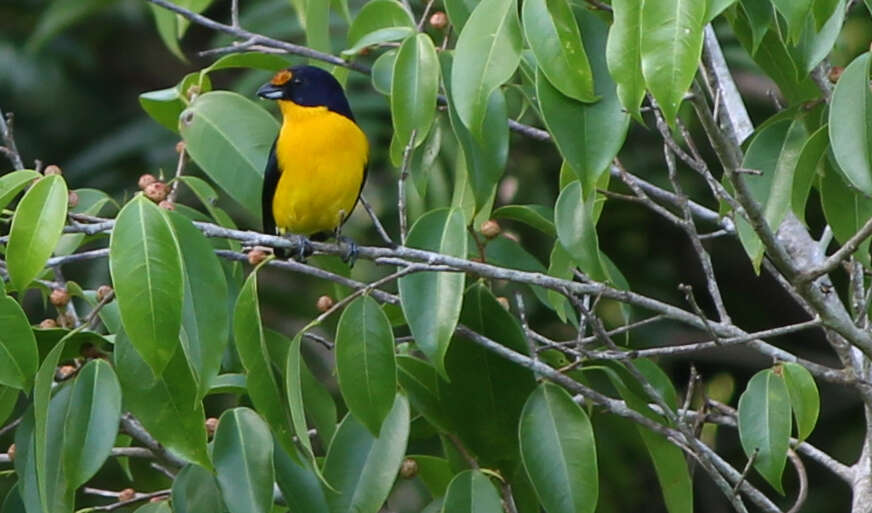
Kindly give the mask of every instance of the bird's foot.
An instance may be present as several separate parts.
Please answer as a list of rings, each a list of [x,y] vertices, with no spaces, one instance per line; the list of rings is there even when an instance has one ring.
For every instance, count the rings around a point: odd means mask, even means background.
[[[342,256],[342,260],[350,266],[352,268],[359,254],[359,247],[351,238],[337,234],[337,242],[346,246],[346,252]]]
[[[295,241],[298,245],[297,254],[295,255],[295,259],[302,263],[304,263],[308,257],[314,253],[314,249],[310,241],[306,236],[298,235]]]

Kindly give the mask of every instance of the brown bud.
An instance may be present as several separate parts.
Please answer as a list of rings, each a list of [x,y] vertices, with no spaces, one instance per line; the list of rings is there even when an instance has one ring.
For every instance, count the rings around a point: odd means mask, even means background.
[[[218,426],[219,421],[216,417],[211,417],[206,419],[205,424],[205,428],[209,437],[213,436]]]
[[[6,452],[7,456],[9,457],[10,461],[14,462],[15,458],[16,451],[16,447],[14,443],[8,447],[8,448]]]
[[[158,203],[159,207],[172,211],[175,210],[175,203],[168,199],[166,199]]]
[[[486,238],[491,239],[499,235],[501,231],[501,228],[498,222],[492,219],[490,219],[482,223],[480,227],[480,231]]]
[[[141,190],[145,190],[149,185],[157,181],[157,178],[151,174],[146,173],[140,176],[138,180],[138,186]]]
[[[502,296],[500,296],[496,298],[498,303],[502,306],[507,310],[510,310],[510,305],[509,301],[506,297]]]
[[[135,490],[131,488],[127,488],[120,491],[118,497],[118,502],[128,501],[134,498],[136,494]]]
[[[161,502],[166,500],[166,496],[154,496],[156,497],[152,497],[149,499],[149,503],[154,503]]]
[[[58,166],[53,164],[48,166],[44,169],[43,173],[45,176],[56,175],[61,175],[62,173],[61,168]]]
[[[77,193],[74,191],[70,191],[68,194],[68,204],[69,208],[74,208],[78,205],[79,201],[79,197]]]
[[[334,300],[328,295],[323,295],[318,298],[316,303],[316,307],[318,311],[323,313],[329,310],[334,304]]]
[[[175,150],[177,153],[181,153],[185,151],[186,147],[186,145],[184,141],[180,141],[175,145]]]
[[[828,78],[831,83],[837,83],[844,70],[844,68],[840,66],[832,66],[829,71]]]
[[[400,476],[405,479],[410,479],[416,476],[418,471],[418,467],[417,462],[413,459],[409,458],[405,458],[402,462],[400,470]]]
[[[56,375],[59,381],[65,380],[69,378],[76,373],[76,367],[71,365],[64,365],[59,367]]]
[[[436,11],[430,16],[429,21],[430,26],[436,29],[440,30],[445,28],[448,24],[448,19],[444,11]]]
[[[369,54],[370,52],[370,47],[364,47],[357,53],[361,56],[365,56]]]
[[[151,200],[156,203],[160,203],[161,201],[165,200],[168,194],[169,190],[168,186],[164,182],[156,181],[147,186],[144,190],[144,195]]]
[[[71,328],[75,324],[74,319],[70,314],[60,313],[56,319],[57,325],[63,328]]]
[[[202,92],[202,91],[201,87],[195,84],[193,84],[187,89],[186,93],[188,100],[192,100]]]
[[[96,291],[96,297],[98,301],[102,301],[106,296],[113,292],[113,288],[110,286],[105,284],[98,287]]]
[[[252,266],[256,266],[266,259],[269,254],[269,249],[261,246],[256,246],[250,250],[247,255],[248,257],[248,261]]]
[[[54,288],[49,297],[51,304],[57,307],[62,307],[68,304],[70,300],[69,293],[65,289],[61,288]]]
[[[57,328],[57,323],[55,319],[47,318],[41,321],[39,325],[39,328],[44,329],[50,329]]]

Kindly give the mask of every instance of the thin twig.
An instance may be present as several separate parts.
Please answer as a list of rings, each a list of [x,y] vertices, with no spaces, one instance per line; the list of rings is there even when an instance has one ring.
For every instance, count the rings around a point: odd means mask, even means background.
[[[180,468],[184,466],[187,462],[170,452],[151,436],[133,415],[129,413],[123,413],[120,422],[124,432],[142,444],[152,452],[158,460],[163,461],[174,467]]]
[[[184,170],[186,161],[186,148],[184,143],[181,141],[177,147],[179,155],[175,173],[170,190],[167,196],[167,200],[172,203],[175,202],[179,186],[180,180]]]
[[[395,247],[395,244],[385,229],[383,225],[375,213],[370,203],[366,199],[362,193],[359,198],[360,201],[373,223],[377,232],[382,239],[382,241],[390,247]]]
[[[112,511],[134,504],[150,500],[156,497],[168,497],[171,492],[170,488],[149,493],[135,493],[134,497],[130,499],[106,505],[92,507],[85,510],[90,512],[97,511]],[[115,492],[88,487],[83,487],[82,493],[102,496],[118,498],[121,492]]]
[[[4,114],[0,108],[0,132],[5,146],[2,147],[7,151],[3,152],[9,159],[16,170],[25,168],[24,164],[16,145],[14,138],[13,126],[14,118],[12,112]]]
[[[789,449],[787,454],[797,473],[799,481],[799,488],[796,500],[791,508],[786,513],[798,513],[806,501],[808,492],[808,476],[804,465],[798,454],[793,449]]]
[[[408,176],[408,170],[416,137],[416,129],[412,129],[410,139],[405,148],[403,153],[402,162],[398,179],[398,209],[400,236],[400,242],[403,247],[406,243],[407,225],[406,198],[405,184]]]

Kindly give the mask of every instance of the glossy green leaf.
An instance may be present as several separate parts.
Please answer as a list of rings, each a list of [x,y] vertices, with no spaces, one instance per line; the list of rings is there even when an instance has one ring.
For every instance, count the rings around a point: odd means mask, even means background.
[[[508,219],[518,221],[528,225],[552,237],[556,235],[556,231],[553,221],[553,209],[543,205],[535,204],[528,204],[524,205],[507,205],[496,209],[493,213],[493,217],[499,219]]]
[[[183,175],[177,178],[189,188],[203,205],[209,214],[216,222],[222,226],[236,229],[236,225],[230,216],[222,209],[215,205],[219,200],[219,195],[209,183],[199,177]]]
[[[398,394],[390,412],[382,424],[379,436],[375,437],[351,415],[347,415],[340,425],[331,443],[324,461],[323,474],[335,491],[325,490],[330,513],[377,513],[388,496],[395,480],[404,456],[409,432],[409,403],[402,394]]]
[[[274,448],[274,461],[276,482],[281,491],[291,513],[329,513],[325,495],[322,489],[322,483],[309,461],[305,458],[292,458],[277,443]]]
[[[6,252],[7,269],[11,283],[16,289],[23,291],[33,279],[39,275],[53,251],[61,235],[67,217],[68,191],[64,180],[59,174],[42,178],[28,190],[19,202],[12,220]]]
[[[362,296],[346,306],[338,323],[335,344],[336,368],[341,393],[350,412],[368,428],[374,435],[378,433],[382,422],[393,406],[397,387],[397,375],[394,351],[394,338],[389,320],[374,299],[368,296]]]
[[[449,20],[452,25],[454,30],[459,33],[462,29],[474,9],[480,0],[445,0],[444,4]]]
[[[189,220],[178,214],[170,213],[170,218],[178,243],[184,278],[184,301],[182,309],[182,322],[183,334],[181,338],[181,344],[199,386],[201,395],[205,395],[215,377],[218,373],[224,351],[229,339],[230,322],[227,313],[228,290],[225,276],[212,246],[202,233]]]
[[[404,276],[399,279],[398,287],[402,308],[418,348],[427,355],[439,372],[445,375],[444,356],[459,318],[465,277],[464,273],[422,272]],[[407,246],[429,250],[465,259],[467,251],[466,223],[463,214],[457,209],[439,209],[427,213],[417,220],[408,234]]]
[[[110,364],[103,360],[97,359],[91,361],[80,370],[73,385],[71,401],[64,423],[63,448],[63,465],[66,478],[73,489],[84,484],[99,470],[110,453],[117,435],[121,413],[121,388],[115,373]]]
[[[185,33],[190,23],[187,19],[171,11],[150,3],[151,9],[154,15],[159,35],[169,50],[182,61],[186,60],[179,45],[179,41]],[[181,0],[175,3],[181,7],[196,13],[201,13],[211,4],[212,0]]]
[[[827,169],[820,181],[820,187],[821,203],[826,221],[832,229],[834,237],[839,243],[843,244],[861,228],[868,219],[872,218],[872,200],[846,185],[839,173],[825,160]],[[868,265],[870,241],[866,239],[859,246],[855,256]]]
[[[211,472],[197,465],[188,464],[177,474],[172,484],[172,491],[171,495],[174,513],[220,512],[225,510],[219,487],[215,477]]]
[[[57,464],[57,460],[60,456],[57,450],[58,435],[63,431],[60,425],[55,426],[56,430],[49,429],[51,423],[57,424],[57,408],[52,409],[50,403],[52,386],[54,381],[55,371],[66,342],[66,338],[62,338],[44,359],[36,374],[33,391],[33,468],[35,472],[37,487],[30,492],[35,494],[43,511],[51,509],[57,496],[54,486],[60,476],[59,472],[62,466]],[[62,400],[58,399],[56,405]]]
[[[409,455],[408,458],[414,460],[417,465],[417,477],[423,482],[427,489],[433,497],[439,497],[444,495],[451,480],[454,476],[449,461],[445,458],[427,455]]]
[[[110,267],[116,298],[125,330],[135,348],[156,375],[160,375],[175,352],[178,345],[184,294],[184,280],[178,245],[166,212],[142,195],[138,195],[123,208],[118,216],[110,238]]]
[[[641,119],[639,108],[645,94],[645,83],[641,69],[641,17],[642,11],[638,2],[631,0],[613,0],[612,5],[614,21],[608,35],[606,50],[606,58],[609,71],[617,87],[617,96],[625,109],[637,119]]]
[[[331,393],[317,379],[303,360],[300,367],[301,373],[301,389],[305,413],[310,425],[314,425],[323,446],[327,446],[335,431],[337,422],[337,408]]]
[[[641,56],[642,72],[649,90],[654,97],[669,124],[673,124],[683,98],[695,76],[701,55],[706,7],[706,2],[690,0],[647,0],[642,7],[641,26]]]
[[[17,301],[3,294],[0,298],[0,384],[24,391],[29,391],[39,364],[36,340],[25,313]]]
[[[594,76],[596,94],[602,98],[594,104],[585,104],[564,96],[537,72],[536,87],[542,117],[560,152],[582,183],[587,197],[599,177],[605,172],[624,143],[630,120],[629,114],[623,110],[605,60],[607,27],[597,16],[584,9],[577,14],[585,47],[588,51]]]
[[[420,358],[402,354],[397,356],[398,382],[405,392],[413,408],[437,429],[450,432],[449,423],[444,413],[438,390],[439,377],[434,366]]]
[[[813,0],[813,12],[815,24],[815,30],[820,30],[832,16],[837,9],[837,7],[842,5],[843,0]]]
[[[245,374],[229,373],[224,373],[218,375],[213,381],[208,394],[221,394],[225,393],[232,394],[242,394],[247,393],[247,380]]]
[[[24,511],[41,512],[42,508],[37,480],[35,441],[35,421],[34,408],[28,408],[25,412],[20,423],[14,433],[14,442],[16,446],[16,456],[13,462],[18,479],[17,485],[19,494],[19,498],[24,507]]]
[[[78,204],[73,208],[69,208],[69,213],[81,214],[93,216],[99,216],[106,206],[111,204],[115,204],[113,199],[103,191],[89,188],[83,188],[72,191],[78,198]],[[72,254],[86,239],[85,233],[66,233],[61,235],[54,252],[55,256],[67,255]]]
[[[812,432],[817,422],[820,409],[820,399],[818,390],[813,377],[809,371],[800,364],[789,362],[783,362],[780,366],[790,399],[790,403],[797,426],[797,438],[801,441],[806,439]]]
[[[538,65],[549,82],[564,95],[582,102],[592,102],[598,99],[594,91],[593,74],[571,6],[567,0],[528,0],[523,2],[522,11],[523,26],[526,39],[536,57]]]
[[[783,16],[787,26],[788,41],[792,43],[796,43],[804,28],[815,0],[771,0],[776,10]]]
[[[406,146],[415,132],[415,147],[424,141],[434,120],[440,73],[439,63],[433,42],[427,34],[420,33],[405,40],[398,51],[393,68],[391,91],[391,111],[395,133],[401,143]]]
[[[164,500],[152,503],[148,503],[137,508],[133,513],[173,513],[173,510],[170,508],[169,501]]]
[[[305,10],[304,25],[306,36],[306,46],[313,49],[326,53],[331,53],[330,35],[329,31],[330,27],[330,6],[329,2],[322,0],[303,0],[305,3]],[[314,59],[312,62],[319,66],[320,62],[315,63]]]
[[[273,443],[268,426],[254,411],[243,407],[238,407],[224,412],[221,416],[214,437],[213,456],[218,481],[224,501],[230,513],[267,513],[272,512],[274,471],[273,466]]]
[[[741,167],[761,172],[761,175],[751,174],[743,177],[752,197],[763,207],[763,216],[774,233],[789,210],[793,187],[793,178],[797,162],[807,135],[803,118],[794,120],[786,119],[764,126],[755,136],[747,150]],[[747,221],[740,218],[737,223],[737,229],[742,243],[756,270],[758,271],[764,248],[762,243]]]
[[[306,451],[307,456],[314,461],[314,455],[308,433],[305,415],[302,386],[302,363],[301,347],[303,331],[299,331],[292,340],[288,348],[287,357],[285,364],[285,392],[287,396],[287,403],[291,421],[291,426],[300,444]],[[288,451],[294,450],[288,447]]]
[[[539,386],[528,398],[520,417],[519,430],[520,450],[523,464],[541,504],[548,513],[578,513],[595,511],[598,497],[598,478],[596,448],[593,430],[587,415],[563,388],[547,382]]]
[[[482,0],[474,9],[459,35],[451,72],[451,88],[452,101],[460,119],[475,137],[481,139],[489,100],[491,93],[511,77],[517,68],[520,61],[522,45],[521,29],[517,11],[517,0]]]
[[[482,466],[496,466],[508,473],[519,463],[517,430],[518,420],[526,398],[536,385],[530,371],[506,360],[463,337],[455,337],[445,358],[445,366],[450,382],[438,380],[438,393],[451,426],[469,450],[476,454]],[[502,345],[522,354],[530,353],[520,322],[499,303],[491,292],[481,283],[469,288],[463,299],[462,324]]]
[[[264,418],[276,436],[278,442],[288,451],[293,450],[291,413],[282,391],[279,376],[274,372],[261,320],[257,284],[257,271],[250,273],[239,293],[234,310],[233,323],[234,340],[241,361],[246,370],[248,393],[254,406]]]
[[[213,63],[200,72],[204,74],[219,70],[233,68],[247,68],[274,71],[289,67],[292,63],[280,55],[257,52],[241,52],[237,53],[233,53],[222,56]]]
[[[764,37],[768,31],[774,17],[774,8],[770,1],[746,0],[738,0],[742,11],[748,21],[748,27],[751,33],[751,42],[749,51],[752,55],[756,54],[759,47]]]
[[[14,410],[20,394],[19,390],[14,388],[0,385],[0,425],[5,425],[6,420],[8,419]]]
[[[20,484],[18,481],[9,489],[0,506],[0,513],[26,513],[25,505],[20,492]]]
[[[829,137],[832,147],[832,151],[836,161],[852,185],[866,195],[872,195],[872,93],[868,86],[872,57],[866,52],[857,57],[845,68],[833,92],[829,114]]]
[[[390,49],[379,56],[373,64],[371,72],[371,81],[374,89],[384,95],[390,95],[392,87],[394,67],[398,51],[397,49]]]
[[[149,116],[163,126],[176,133],[179,133],[179,116],[186,106],[176,86],[159,90],[146,92],[139,95],[139,99],[140,105]]]
[[[825,21],[819,31],[815,27],[815,22],[811,17],[805,16],[804,21],[804,30],[796,46],[790,48],[792,54],[801,73],[808,74],[825,58],[829,55],[841,33],[846,13],[845,0],[840,0],[837,7]]]
[[[751,458],[756,452],[754,467],[778,492],[783,493],[782,476],[786,460],[791,427],[791,410],[789,394],[783,377],[769,369],[754,374],[738,402],[738,427],[741,444],[747,457]]]
[[[707,7],[705,19],[705,23],[711,22],[714,18],[737,2],[737,0],[707,0]]]
[[[416,32],[416,24],[407,9],[399,2],[395,0],[375,0],[366,3],[353,20],[349,28],[347,39],[349,48],[341,52],[345,56],[353,56],[368,46],[384,42],[403,39]]]
[[[448,487],[443,502],[441,513],[502,513],[503,509],[499,494],[489,478],[479,470],[465,470],[454,477]]]
[[[0,210],[5,209],[14,199],[19,193],[41,175],[35,171],[27,169],[23,169],[7,173],[0,177]]]
[[[813,183],[818,174],[822,160],[826,155],[829,145],[828,126],[824,125],[809,136],[802,148],[796,164],[796,169],[794,173],[793,187],[791,199],[791,207],[794,213],[799,219],[804,220],[807,200]]]
[[[642,438],[654,466],[665,504],[669,513],[693,513],[693,483],[683,451],[660,434],[638,425],[637,430]]]
[[[197,385],[182,351],[176,351],[160,377],[155,378],[147,364],[132,345],[125,333],[121,332],[116,335],[113,356],[118,378],[121,384],[124,408],[132,413],[153,437],[164,446],[188,460],[207,468],[212,468],[206,445],[205,416]]]
[[[214,91],[199,96],[181,115],[180,129],[188,153],[196,164],[219,186],[232,198],[245,208],[248,213],[259,219],[261,211],[260,200],[263,174],[269,150],[277,134],[279,125],[273,117],[254,102],[238,94],[227,91]]]
[[[593,201],[583,199],[581,183],[577,181],[573,181],[562,190],[555,206],[555,225],[559,241],[572,257],[580,269],[595,279],[599,280],[603,279],[604,275],[599,257],[599,250],[596,229],[592,216]]]

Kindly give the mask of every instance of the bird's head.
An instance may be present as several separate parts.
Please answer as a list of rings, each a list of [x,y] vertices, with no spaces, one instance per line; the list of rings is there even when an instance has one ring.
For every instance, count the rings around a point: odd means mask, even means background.
[[[270,81],[259,88],[256,94],[262,98],[281,101],[288,101],[303,107],[325,107],[330,110],[348,117],[353,120],[353,116],[341,85],[329,72],[317,67],[304,65],[291,67],[277,72]]]

